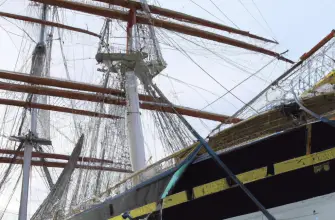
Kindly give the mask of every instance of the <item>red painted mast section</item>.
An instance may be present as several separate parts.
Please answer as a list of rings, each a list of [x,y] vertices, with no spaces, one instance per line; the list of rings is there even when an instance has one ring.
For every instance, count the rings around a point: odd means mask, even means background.
[[[126,52],[129,53],[131,52],[132,48],[130,48],[130,44],[131,40],[133,37],[132,29],[133,27],[136,23],[136,10],[134,8],[130,8],[129,13],[129,15],[127,23],[127,43]]]

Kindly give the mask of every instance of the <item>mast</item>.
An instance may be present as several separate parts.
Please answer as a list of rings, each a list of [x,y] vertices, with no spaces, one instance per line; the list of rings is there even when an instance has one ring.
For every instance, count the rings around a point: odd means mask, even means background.
[[[238,40],[231,38],[218,34],[189,26],[176,23],[155,18],[149,18],[143,15],[138,14],[140,15],[136,15],[136,22],[140,24],[149,25],[180,33],[213,41],[244,49],[278,58],[280,60],[293,64],[294,62],[284,57],[280,54],[276,52],[251,44]],[[61,0],[31,0],[35,2],[45,3],[51,5],[78,11],[90,14],[92,14],[114,19],[125,21],[129,21],[129,16],[126,12],[119,10],[113,9],[109,9],[73,1]]]
[[[24,154],[23,173],[22,186],[20,203],[19,216],[19,220],[26,220],[27,218],[28,197],[29,193],[29,184],[31,163],[32,153],[34,143],[31,141],[25,141],[24,146]],[[43,23],[40,30],[39,41],[34,50],[32,58],[31,74],[37,76],[41,76],[42,74],[45,55],[45,26]],[[33,136],[37,137],[37,109],[31,109],[31,131],[28,136],[32,137]],[[41,19],[46,21],[47,15],[47,5],[43,3],[42,8],[42,12]],[[32,95],[33,102],[37,102],[37,97]]]
[[[145,155],[144,140],[141,121],[140,114],[139,101],[139,97],[137,87],[137,79],[134,70],[128,69],[125,72],[125,87],[127,102],[127,125],[129,138],[130,148],[130,152],[132,167],[135,172],[144,168],[145,168]],[[129,13],[129,17],[127,29],[127,52],[128,54],[136,52],[136,40],[135,36],[136,20],[136,10],[130,8]]]

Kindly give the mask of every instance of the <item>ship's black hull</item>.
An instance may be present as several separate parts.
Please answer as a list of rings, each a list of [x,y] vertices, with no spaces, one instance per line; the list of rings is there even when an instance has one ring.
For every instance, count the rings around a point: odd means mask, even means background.
[[[271,208],[300,201],[331,193],[335,191],[334,183],[335,185],[335,159],[329,163],[331,169],[328,171],[315,174],[313,166],[301,169],[281,175],[276,176],[248,184],[247,187],[258,200],[267,208]],[[239,187],[233,187],[233,188],[194,200],[169,208],[163,210],[164,220],[187,219],[224,219],[259,211],[255,205],[245,194]],[[149,219],[152,220],[158,220],[158,212]]]
[[[331,158],[326,161],[317,162],[280,174],[276,174],[276,164],[306,155],[308,138],[307,126],[303,126],[241,147],[227,153],[219,154],[220,158],[235,174],[239,174],[265,167],[267,171],[263,178],[247,183],[247,187],[257,199],[267,208],[271,208],[320,196],[335,192],[335,168],[335,159]],[[240,188],[233,186],[228,189],[197,198],[194,194],[194,188],[228,176],[215,164],[211,158],[203,158],[197,160],[185,173],[177,184],[172,193],[186,192],[187,198],[186,202],[163,209],[163,216],[165,220],[190,219],[224,219],[259,211],[255,205]],[[73,217],[74,220],[85,219],[105,220],[122,213],[157,201],[170,177],[170,175],[160,180],[132,189],[93,208]],[[335,140],[332,135],[335,134],[335,128],[323,123],[319,122],[312,124],[311,143],[311,153],[318,153],[335,147]],[[154,212],[149,219],[158,219],[158,213]]]

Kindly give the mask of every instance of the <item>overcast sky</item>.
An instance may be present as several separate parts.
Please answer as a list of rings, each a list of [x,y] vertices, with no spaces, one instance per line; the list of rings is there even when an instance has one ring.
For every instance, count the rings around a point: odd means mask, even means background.
[[[214,0],[175,0],[159,1],[161,6],[172,9],[231,26],[236,26],[241,29],[265,37],[278,40],[279,45],[275,46],[270,44],[264,45],[260,41],[256,43],[279,52],[290,51],[285,55],[296,62],[301,55],[312,47],[331,31],[334,27],[334,20],[335,2],[331,0]],[[230,89],[242,80],[250,75],[237,70],[210,52],[191,44],[171,32],[167,35],[179,43],[189,54],[192,60],[166,44],[166,40],[162,40],[162,32],[158,31],[158,37],[162,43],[162,54],[169,65],[163,73],[187,83],[209,90],[209,92],[171,80],[163,76],[157,77],[156,81],[164,92],[177,104],[199,109],[203,108],[218,97],[227,91],[221,86]],[[205,108],[205,110],[228,115],[232,114],[260,91],[277,76],[290,66],[280,61],[275,61],[274,66],[261,72],[259,78],[254,77],[247,81],[229,95],[210,106]],[[1,61],[0,69],[13,70],[15,65],[21,38],[12,33],[23,35],[21,31],[3,19],[0,22],[0,55]],[[247,66],[252,73],[267,63],[273,58],[252,54],[243,50],[235,50],[212,42],[202,41],[209,48],[219,54]],[[67,58],[91,58],[95,56],[97,40],[80,34],[73,34],[67,38],[69,46],[65,48]],[[96,61],[89,59],[70,67],[72,80],[98,83],[96,75]],[[66,17],[67,24],[91,30],[98,33],[101,28],[101,18],[68,13]],[[22,14],[27,14],[28,0],[0,0],[0,11]],[[187,118],[202,135],[206,136],[212,128],[216,126],[216,122],[205,121],[201,122],[197,119]],[[65,74],[62,70],[61,57],[56,57],[53,62],[54,67],[51,73],[54,77],[65,78]],[[16,219],[16,214],[10,214],[18,212],[17,206],[18,198],[15,198],[15,204],[8,208],[7,219]],[[243,38],[217,31],[215,32],[243,40]],[[221,85],[209,77],[199,66],[216,79]],[[26,27],[22,22],[15,22],[21,27]],[[239,97],[243,102],[236,99],[233,95]],[[256,42],[249,39],[244,40],[248,42]],[[216,7],[220,8],[220,12]]]

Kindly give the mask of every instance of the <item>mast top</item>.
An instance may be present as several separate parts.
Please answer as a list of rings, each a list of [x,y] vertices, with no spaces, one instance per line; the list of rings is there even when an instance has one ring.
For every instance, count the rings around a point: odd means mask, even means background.
[[[221,35],[206,31],[196,28],[180,24],[146,16],[141,14],[136,14],[136,23],[150,25],[172,31],[184,34],[201,38],[213,41],[248,50],[268,55],[274,57],[278,58],[280,60],[293,64],[293,61],[282,56],[282,54],[260,47],[241,41]],[[113,9],[102,7],[76,2],[64,0],[33,0],[31,1],[43,3],[68,9],[105,17],[120,20],[127,22],[129,19],[128,13],[120,10]]]
[[[247,31],[242,30],[214,22],[194,16],[179,12],[164,8],[153,5],[147,5],[151,13],[154,14],[174,19],[186,22],[203,26],[216,29],[225,31],[231,33],[237,34],[255,39],[270,43],[278,44],[278,42],[276,41],[252,34]],[[109,4],[123,7],[131,9],[134,8],[137,10],[143,11],[141,3],[136,1],[130,0],[92,0],[94,1],[101,2]]]

